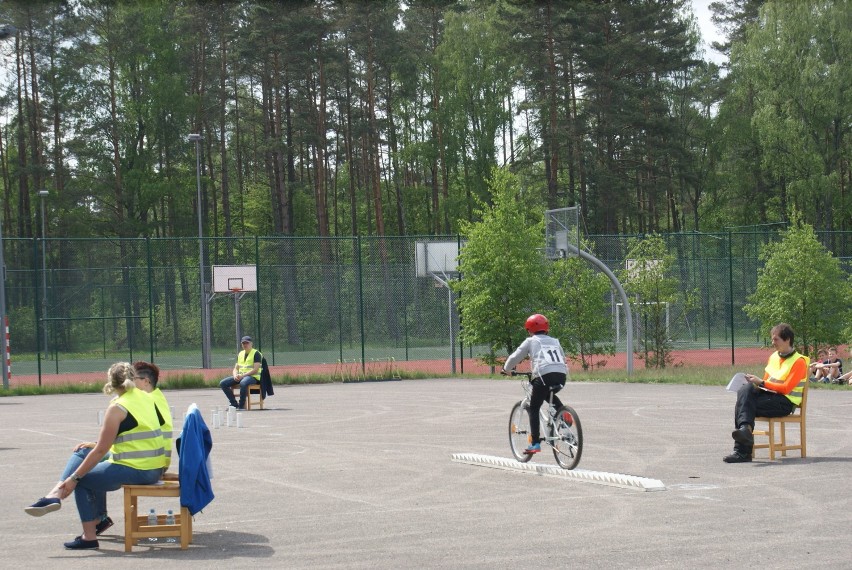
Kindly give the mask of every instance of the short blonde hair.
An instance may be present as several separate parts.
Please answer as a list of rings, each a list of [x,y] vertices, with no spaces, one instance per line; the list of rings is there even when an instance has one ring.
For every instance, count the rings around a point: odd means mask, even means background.
[[[107,383],[104,385],[103,392],[108,395],[112,394],[120,390],[124,392],[135,388],[134,379],[136,375],[135,368],[128,362],[119,362],[112,365],[108,371]]]

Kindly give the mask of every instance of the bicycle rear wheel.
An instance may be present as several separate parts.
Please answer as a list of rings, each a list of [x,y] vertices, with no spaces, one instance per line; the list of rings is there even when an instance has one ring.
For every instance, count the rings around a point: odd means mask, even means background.
[[[563,405],[559,409],[554,420],[557,432],[552,442],[553,451],[557,464],[566,469],[573,469],[579,462],[582,454],[583,442],[582,426],[575,410],[569,406]],[[570,421],[564,420],[567,413]]]
[[[528,462],[532,456],[523,452],[529,444],[530,436],[529,415],[526,407],[523,406],[524,401],[519,401],[513,407],[510,415],[509,424],[509,442],[513,456],[520,462]]]

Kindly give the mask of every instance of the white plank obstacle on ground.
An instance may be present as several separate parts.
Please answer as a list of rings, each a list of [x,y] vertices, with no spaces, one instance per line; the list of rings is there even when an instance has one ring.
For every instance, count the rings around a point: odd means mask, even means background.
[[[662,481],[638,476],[578,469],[567,470],[557,466],[532,463],[522,463],[517,460],[485,455],[468,453],[456,453],[451,456],[454,462],[463,463],[499,469],[529,473],[544,476],[550,476],[564,479],[580,481],[641,491],[663,491],[667,489]]]

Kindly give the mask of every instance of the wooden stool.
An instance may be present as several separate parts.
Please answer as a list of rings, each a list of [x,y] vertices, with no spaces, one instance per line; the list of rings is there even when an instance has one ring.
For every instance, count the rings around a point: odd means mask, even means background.
[[[245,410],[252,410],[252,394],[257,394],[258,405],[261,410],[264,409],[264,400],[261,393],[261,384],[254,384],[248,386],[247,397],[245,404],[246,405]],[[235,399],[239,399],[239,393],[240,385],[238,384],[231,387]]]
[[[125,552],[131,552],[133,546],[139,539],[148,538],[155,538],[176,537],[180,539],[180,549],[186,549],[191,542],[192,536],[192,518],[187,507],[181,507],[180,512],[175,515],[175,524],[166,525],[166,514],[158,514],[158,526],[149,526],[147,515],[138,511],[138,497],[180,497],[180,483],[169,481],[163,481],[154,485],[123,485],[124,493],[125,539]]]
[[[806,436],[806,410],[808,390],[808,385],[806,382],[803,387],[801,404],[790,415],[781,417],[756,417],[754,422],[768,422],[768,427],[764,430],[755,428],[752,433],[756,436],[768,436],[768,443],[755,443],[751,451],[754,458],[756,449],[769,449],[769,460],[774,460],[777,452],[780,452],[783,457],[787,457],[787,451],[798,450],[802,458],[807,457]],[[799,425],[799,443],[787,443],[786,428],[787,424]],[[780,436],[780,440],[775,436]]]

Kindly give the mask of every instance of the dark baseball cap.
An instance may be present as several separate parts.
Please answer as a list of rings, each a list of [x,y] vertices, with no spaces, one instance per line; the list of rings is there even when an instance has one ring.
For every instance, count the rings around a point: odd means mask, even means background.
[[[243,336],[241,340],[241,343],[250,342],[252,342],[252,338],[249,336]]]

